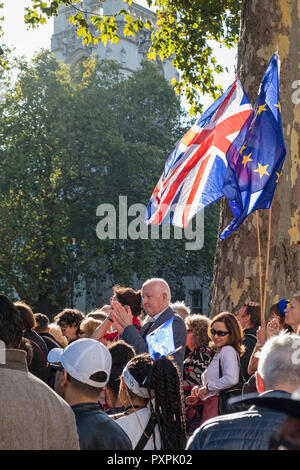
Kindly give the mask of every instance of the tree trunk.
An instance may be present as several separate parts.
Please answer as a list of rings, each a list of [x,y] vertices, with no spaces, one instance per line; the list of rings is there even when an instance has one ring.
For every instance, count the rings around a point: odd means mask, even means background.
[[[288,298],[300,289],[300,141],[299,137],[300,125],[300,98],[300,66],[299,61],[300,39],[300,0],[244,0],[242,10],[240,37],[238,52],[238,65],[239,77],[252,103],[256,100],[261,80],[272,55],[278,50],[281,62],[280,73],[280,87],[283,127],[287,153],[283,169],[272,204],[272,221],[269,278],[266,301],[266,314],[271,305],[282,298]],[[226,239],[218,241],[215,260],[211,302],[211,316],[225,310],[234,312],[248,300],[259,301],[259,274],[258,251],[255,213],[252,213],[241,226]],[[263,276],[265,274],[269,209],[258,211],[260,222]],[[225,197],[221,205],[220,230],[224,229],[233,218]]]

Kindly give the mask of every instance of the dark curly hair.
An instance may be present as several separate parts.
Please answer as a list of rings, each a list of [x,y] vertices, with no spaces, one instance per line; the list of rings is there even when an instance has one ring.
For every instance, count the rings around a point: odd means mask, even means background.
[[[148,353],[138,355],[132,359],[128,365],[128,369],[140,386],[147,387],[150,396],[150,390],[154,390],[155,402],[154,410],[150,399],[150,406],[156,419],[160,432],[162,444],[162,450],[181,450],[185,448],[186,442],[186,433],[184,407],[184,402],[180,379],[180,373],[177,365],[174,361],[172,357],[162,357],[153,361]]]
[[[124,306],[126,305],[130,306],[131,311],[133,316],[137,316],[141,314],[142,310],[142,302],[141,291],[136,291],[133,289],[129,287],[122,287],[118,285],[114,285],[116,286],[113,286],[113,292],[116,296],[118,301]]]
[[[35,331],[38,333],[46,331],[50,322],[50,321],[47,315],[40,313],[36,313],[35,316],[36,324]]]
[[[6,345],[16,349],[18,349],[22,340],[23,332],[23,320],[20,312],[15,306],[4,294],[0,294],[0,338]]]
[[[80,327],[80,323],[84,320],[85,316],[82,312],[76,309],[65,308],[64,310],[63,310],[58,314],[54,317],[54,322],[61,326],[61,324],[65,323],[69,325],[70,326],[74,324],[74,322],[77,326],[77,336],[79,336]]]
[[[122,340],[111,343],[108,347],[112,357],[112,365],[109,380],[106,386],[110,388],[113,392],[116,397],[118,396],[120,385],[120,379],[123,370],[126,365],[135,355],[135,351],[133,347]]]

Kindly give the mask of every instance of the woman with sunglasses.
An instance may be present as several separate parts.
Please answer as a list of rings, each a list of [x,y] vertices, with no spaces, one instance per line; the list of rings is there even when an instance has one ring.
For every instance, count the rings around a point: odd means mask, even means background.
[[[208,330],[208,334],[211,340],[210,346],[217,352],[202,375],[202,386],[198,386],[193,388],[190,400],[191,404],[196,402],[200,398],[200,405],[203,408],[201,424],[208,419],[219,415],[219,409],[218,405],[220,392],[231,388],[239,383],[240,373],[240,356],[244,353],[243,338],[243,331],[239,322],[234,314],[227,312],[222,312],[211,320]]]

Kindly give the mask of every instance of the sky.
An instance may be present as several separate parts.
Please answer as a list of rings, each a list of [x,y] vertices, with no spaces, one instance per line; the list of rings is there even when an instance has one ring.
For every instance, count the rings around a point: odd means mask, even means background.
[[[16,55],[24,55],[28,58],[32,57],[35,51],[44,48],[50,49],[50,42],[53,29],[53,19],[49,20],[46,25],[41,25],[36,29],[28,29],[24,22],[25,7],[30,5],[30,0],[4,0],[4,8],[0,12],[5,17],[4,26],[4,40],[7,45],[16,47]]]
[[[4,25],[4,40],[5,44],[15,48],[16,55],[24,55],[28,58],[32,58],[35,52],[42,48],[50,49],[51,45],[51,38],[53,31],[53,18],[48,20],[46,24],[42,25],[35,29],[28,28],[24,21],[25,7],[31,4],[30,0],[2,0],[4,3],[4,9],[0,12],[5,18]],[[219,62],[224,66],[228,65],[230,72],[216,77],[216,83],[222,85],[224,91],[234,81],[235,75],[234,67],[236,62],[236,54],[235,50],[230,50],[217,46],[214,51]],[[211,104],[213,100],[209,97],[203,97],[202,101],[205,108]],[[146,6],[145,0],[138,0],[137,3],[141,3],[142,5]]]

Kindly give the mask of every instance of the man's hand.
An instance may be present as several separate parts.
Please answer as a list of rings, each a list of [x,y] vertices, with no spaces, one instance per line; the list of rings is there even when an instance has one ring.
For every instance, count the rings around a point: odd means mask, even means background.
[[[111,301],[112,311],[112,317],[119,334],[122,335],[126,327],[133,324],[133,316],[131,312],[131,310],[129,306],[123,306],[117,301]]]

